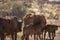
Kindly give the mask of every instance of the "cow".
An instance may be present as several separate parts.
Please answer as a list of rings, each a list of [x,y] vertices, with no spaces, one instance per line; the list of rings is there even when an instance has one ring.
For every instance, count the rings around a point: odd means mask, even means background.
[[[57,30],[59,26],[57,25],[51,24],[47,24],[44,29],[44,40],[45,40],[46,34],[48,32],[50,40],[54,40],[54,38],[56,34],[56,30]]]
[[[1,40],[5,40],[4,39],[7,35],[11,35],[12,39],[13,40],[17,40],[17,32],[21,31],[22,22],[18,23],[20,22],[16,20],[18,19],[14,16],[8,16],[4,17],[0,17],[0,30],[1,28],[0,32],[1,36],[0,34]],[[19,25],[20,25],[20,26],[19,27]],[[15,36],[15,37],[14,38],[14,36]]]
[[[34,14],[35,19],[34,19],[35,20],[34,23],[35,25],[40,24],[39,26],[40,26],[40,28],[37,26],[37,29],[39,29],[39,30],[37,30],[39,32],[37,33],[37,40],[38,40],[38,36],[42,40],[43,39],[43,30],[46,24],[46,20],[44,15],[38,15],[37,16]],[[40,32],[39,30],[41,30]],[[42,37],[41,34],[42,34]],[[36,37],[34,36],[34,37]],[[35,27],[36,28],[36,27]],[[35,38],[34,38],[35,39]]]
[[[32,15],[33,14],[29,15],[29,17],[30,18],[26,19],[26,23],[25,20],[24,19],[24,23],[23,33],[22,40],[24,40],[24,36],[26,39],[26,40],[30,40],[28,38],[28,35],[34,35],[32,34],[36,35],[36,34],[40,35],[42,31],[42,30],[45,26],[46,24],[46,20],[44,16],[42,15],[38,15],[34,14]],[[27,21],[27,24],[26,26],[25,23],[26,24]],[[29,25],[28,23],[29,21]],[[35,39],[35,38],[34,37],[34,39]]]

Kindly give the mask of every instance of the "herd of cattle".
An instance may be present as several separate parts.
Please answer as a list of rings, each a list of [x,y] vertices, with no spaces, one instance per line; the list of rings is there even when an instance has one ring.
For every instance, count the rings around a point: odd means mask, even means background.
[[[13,16],[0,17],[0,40],[5,40],[5,37],[9,35],[11,35],[12,39],[13,40],[17,40],[17,33],[22,31],[24,33],[23,34],[21,38],[21,40],[29,40],[29,35],[31,35],[31,38],[33,34],[34,36],[34,40],[38,40],[40,39],[41,40],[46,40],[46,33],[48,32],[50,40],[54,40],[56,30],[57,30],[59,26],[57,25],[48,24],[47,25],[46,20],[44,16],[45,15],[41,15],[31,14],[27,14],[23,17],[22,21],[18,21],[17,17]],[[23,26],[23,30],[22,30],[22,26]],[[36,36],[37,34],[37,38]],[[38,39],[38,38],[39,38],[39,39]]]

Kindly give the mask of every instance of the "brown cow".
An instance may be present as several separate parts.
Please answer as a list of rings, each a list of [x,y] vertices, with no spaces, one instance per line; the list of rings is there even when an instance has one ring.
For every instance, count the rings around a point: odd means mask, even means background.
[[[17,37],[17,33],[19,30],[18,27],[19,27],[18,22],[15,16],[0,17],[0,28],[1,28],[1,31],[0,31],[1,33],[0,34],[1,34],[1,40],[4,40],[4,39],[6,35],[9,35],[10,34],[12,36],[12,40],[14,40],[14,36],[13,35],[15,35],[15,40],[16,40]],[[22,31],[20,30],[20,31]],[[20,28],[21,29],[21,28]]]
[[[24,37],[26,37],[27,39],[28,40],[27,35],[28,36],[29,35],[35,34],[36,36],[36,34],[41,35],[37,33],[41,33],[43,28],[45,27],[46,23],[45,17],[42,15],[34,15],[36,14],[32,15],[31,17],[31,14],[29,20],[28,18],[26,22],[25,21],[24,19],[24,21],[25,23],[24,24],[27,22],[28,21],[29,22],[28,26],[26,25],[25,24],[23,30],[23,33],[22,40],[24,40]]]
[[[45,40],[46,33],[48,32],[50,40],[52,40],[50,39],[54,40],[55,35],[56,31],[57,30],[59,26],[58,25],[48,24],[47,24],[44,29],[45,29],[44,38],[44,40]]]
[[[39,29],[38,27],[36,28],[42,31],[38,31],[37,36],[37,40],[38,40],[38,36],[41,40],[43,39],[43,30],[46,24],[46,20],[44,16],[42,15],[37,15],[37,18],[35,14],[35,23],[36,21],[35,25],[40,24],[39,26],[41,27]],[[42,33],[42,37],[40,36]],[[38,19],[38,20],[37,21],[37,19]]]

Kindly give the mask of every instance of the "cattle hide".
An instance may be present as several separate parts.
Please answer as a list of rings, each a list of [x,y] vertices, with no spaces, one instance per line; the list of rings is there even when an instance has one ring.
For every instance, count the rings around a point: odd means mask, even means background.
[[[21,31],[21,28],[20,28],[22,25],[22,23],[17,21],[17,18],[14,16],[9,16],[5,17],[0,17],[0,29],[2,30],[0,30],[2,33],[11,34],[14,32],[17,32],[19,30]],[[18,29],[19,27],[20,29]]]

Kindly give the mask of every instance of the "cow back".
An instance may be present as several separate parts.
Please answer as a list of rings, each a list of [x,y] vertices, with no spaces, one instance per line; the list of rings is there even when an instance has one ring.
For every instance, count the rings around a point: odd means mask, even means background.
[[[33,18],[33,23],[34,25],[38,25],[43,28],[43,26],[44,28],[46,24],[46,20],[44,16],[42,15],[34,15]]]

